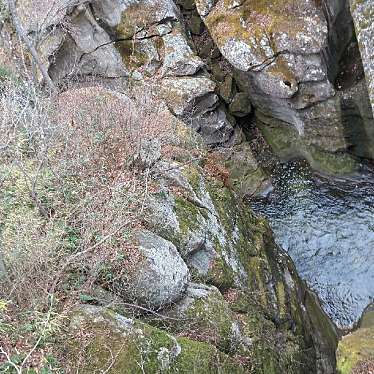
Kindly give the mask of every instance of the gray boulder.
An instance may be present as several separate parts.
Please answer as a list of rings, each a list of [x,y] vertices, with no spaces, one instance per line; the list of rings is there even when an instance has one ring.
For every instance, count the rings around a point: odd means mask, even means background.
[[[147,307],[156,308],[163,306],[176,301],[181,298],[186,288],[190,277],[188,268],[180,256],[176,248],[172,243],[149,231],[143,230],[137,236],[140,254],[143,258],[140,271],[131,272],[128,283],[130,286],[129,293],[136,302]]]

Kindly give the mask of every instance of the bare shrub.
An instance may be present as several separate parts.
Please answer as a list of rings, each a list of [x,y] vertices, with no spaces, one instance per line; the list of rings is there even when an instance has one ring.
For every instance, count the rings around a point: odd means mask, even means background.
[[[12,318],[5,311],[0,318],[13,327],[9,330],[7,350],[0,338],[0,347],[6,352],[12,352],[21,339],[24,344],[23,350],[27,352],[38,342],[38,336],[32,331],[20,337],[15,331],[22,329],[21,325],[29,323],[29,319],[15,317],[19,311],[28,311],[28,315],[59,313],[68,299],[77,296],[98,279],[106,286],[136,266],[142,259],[137,250],[133,234],[142,224],[141,216],[149,192],[153,187],[148,164],[145,168],[134,167],[134,161],[141,150],[144,140],[157,140],[162,148],[175,143],[177,121],[168,112],[162,104],[156,102],[148,95],[143,95],[137,103],[122,95],[96,87],[87,87],[68,91],[54,98],[46,97],[32,85],[26,84],[18,85],[4,85],[0,95],[0,248],[0,299],[8,305]],[[7,358],[0,351],[0,360]]]

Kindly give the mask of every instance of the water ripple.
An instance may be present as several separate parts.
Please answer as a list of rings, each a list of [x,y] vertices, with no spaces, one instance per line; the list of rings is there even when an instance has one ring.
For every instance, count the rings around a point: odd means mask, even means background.
[[[374,299],[374,179],[372,175],[366,175],[359,180],[333,181],[313,176],[308,167],[301,162],[292,162],[279,168],[274,176],[274,190],[266,199],[250,202],[254,210],[268,217],[277,241],[292,257],[300,274],[308,283],[311,288],[317,292],[328,315],[342,328],[350,328],[357,322],[365,308]]]

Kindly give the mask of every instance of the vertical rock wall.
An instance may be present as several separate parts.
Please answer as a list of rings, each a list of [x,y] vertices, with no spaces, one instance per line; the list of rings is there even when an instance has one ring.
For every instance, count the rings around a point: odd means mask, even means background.
[[[357,38],[358,40],[365,73],[367,86],[369,91],[370,101],[374,112],[374,0],[350,0],[351,11],[355,26]]]
[[[199,12],[214,41],[227,61],[232,65],[236,82],[241,90],[248,92],[256,113],[257,122],[269,144],[278,155],[284,158],[305,157],[315,169],[329,173],[351,173],[356,169],[357,165],[347,151],[352,148],[352,127],[365,131],[372,119],[366,108],[361,108],[361,103],[367,103],[367,93],[365,89],[352,89],[361,80],[352,67],[343,84],[338,83],[342,73],[341,62],[354,40],[354,29],[347,1],[314,1],[302,2],[286,1],[282,2],[271,0],[263,1],[247,0],[238,2],[220,0],[213,2],[205,0],[197,0],[196,4]],[[374,154],[371,149],[365,147],[365,152],[356,155],[372,158]],[[347,118],[346,107],[347,100],[350,103],[348,117],[361,119],[353,122],[342,120]]]

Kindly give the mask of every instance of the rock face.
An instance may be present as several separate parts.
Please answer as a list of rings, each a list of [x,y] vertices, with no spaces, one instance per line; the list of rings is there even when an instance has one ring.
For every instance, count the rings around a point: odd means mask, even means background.
[[[233,117],[228,116],[215,91],[216,86],[205,68],[205,64],[194,50],[189,34],[182,21],[179,9],[172,0],[152,1],[129,1],[125,2],[117,0],[91,1],[77,6],[64,0],[58,1],[53,4],[44,3],[39,12],[29,10],[39,7],[35,1],[18,1],[18,10],[24,23],[24,27],[29,34],[37,33],[43,36],[36,43],[42,58],[49,70],[50,77],[57,83],[74,78],[93,76],[112,80],[126,77],[142,83],[147,82],[150,90],[154,90],[155,94],[161,95],[175,114],[189,122],[193,121],[193,127],[203,134],[208,145],[213,145],[230,143],[235,137],[235,121]],[[35,30],[42,17],[40,11],[48,14],[46,25],[41,29]]]
[[[92,373],[105,370],[109,373],[127,374],[140,373],[216,373],[220,372],[229,373],[245,373],[245,369],[238,362],[209,343],[200,342],[184,337],[176,337],[151,325],[119,315],[108,309],[91,306],[83,306],[76,309],[72,317],[69,332],[70,340],[64,343],[64,348],[68,355],[67,359],[69,371],[79,370],[80,373]],[[83,333],[87,337],[84,346],[80,346],[78,336]]]
[[[325,167],[336,154],[347,149],[350,145],[345,136],[346,130],[341,119],[345,114],[341,95],[348,96],[350,92],[335,86],[335,81],[339,72],[339,63],[354,34],[347,2],[321,2],[267,1],[261,2],[248,0],[238,2],[221,0],[213,2],[205,0],[197,0],[196,6],[214,41],[224,57],[233,66],[236,82],[242,91],[247,92],[256,110],[256,116],[268,141],[273,144],[281,133],[284,138],[291,132],[299,145],[288,148],[288,157],[302,156],[307,158],[315,168],[329,172],[337,166]],[[351,94],[350,98],[357,106],[362,102],[367,103],[367,92],[363,92],[363,98]],[[368,118],[356,108],[355,115],[372,125],[372,118]],[[349,163],[348,157],[342,163]],[[336,170],[349,172],[353,170]]]
[[[362,1],[354,0],[350,0],[351,10],[354,22],[364,67],[366,77],[366,81],[369,93],[371,103],[374,113],[374,61],[373,57],[374,41],[374,6],[371,0]]]
[[[267,0],[262,2],[252,0],[234,1],[218,0],[175,1],[170,0],[150,1],[93,0],[78,6],[67,6],[66,0],[60,0],[56,6],[44,2],[40,7],[27,0],[18,2],[19,12],[29,35],[46,35],[35,41],[52,78],[58,83],[72,77],[93,76],[113,79],[127,77],[133,81],[145,83],[167,102],[172,112],[202,134],[206,143],[212,146],[238,144],[244,139],[236,124],[238,119],[245,118],[254,110],[257,122],[265,137],[278,155],[285,158],[305,157],[315,169],[331,174],[353,173],[358,167],[348,153],[367,158],[374,158],[373,144],[361,139],[372,139],[374,125],[367,89],[359,82],[362,77],[361,64],[357,50],[355,56],[347,54],[354,36],[354,29],[348,1],[310,1],[302,3]],[[352,0],[351,5],[369,90],[373,89],[370,45],[372,38],[371,1],[357,3]],[[341,64],[344,58],[351,63],[345,75]],[[41,12],[49,15],[40,27]]]

